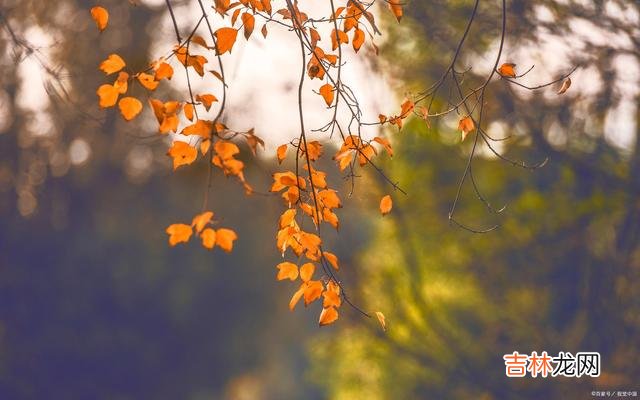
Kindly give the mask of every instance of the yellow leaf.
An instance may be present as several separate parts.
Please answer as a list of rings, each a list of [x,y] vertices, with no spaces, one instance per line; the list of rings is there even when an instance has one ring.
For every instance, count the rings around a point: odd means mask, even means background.
[[[475,129],[475,125],[473,119],[468,115],[460,119],[459,123],[458,128],[462,133],[462,142],[467,136],[467,135]]]
[[[200,233],[208,223],[210,223],[214,215],[214,213],[210,211],[206,211],[202,213],[195,216],[192,221],[192,226],[195,227],[197,233]]]
[[[205,248],[209,249],[213,249],[214,246],[216,242],[216,231],[211,228],[206,228],[201,234],[202,244]]]
[[[90,12],[92,17],[96,24],[99,30],[102,31],[107,27],[109,18],[109,14],[107,10],[100,6],[96,6],[91,8]]]
[[[234,45],[237,37],[237,30],[233,28],[223,27],[214,32],[216,39],[216,46],[217,54],[223,54],[227,52],[230,52]]]
[[[338,314],[337,310],[333,307],[326,307],[328,308],[323,308],[319,318],[319,324],[320,326],[324,326],[330,324],[334,322],[338,319]]]
[[[169,242],[172,247],[179,243],[184,242],[188,242],[192,234],[192,230],[191,226],[184,224],[173,224],[166,228],[166,232],[169,236]]]
[[[517,65],[513,63],[504,63],[499,67],[498,72],[501,76],[513,78],[516,77],[515,66]]]
[[[332,85],[327,83],[322,86],[321,86],[319,91],[326,103],[328,107],[333,103],[334,97],[333,87]]]
[[[132,97],[125,97],[120,100],[118,104],[122,115],[125,120],[129,121],[136,117],[141,111],[143,107],[142,103],[136,98]]]
[[[376,311],[375,314],[384,332],[385,330],[386,332],[386,322],[384,314],[382,312]]]
[[[278,280],[290,279],[292,281],[296,280],[298,276],[298,269],[297,265],[290,262],[283,262],[277,265],[278,270],[277,279]]]
[[[106,60],[102,61],[99,67],[105,74],[109,75],[113,73],[117,72],[124,68],[126,65],[123,59],[119,55],[115,54],[110,54]]]
[[[381,199],[379,207],[380,211],[383,216],[387,214],[391,211],[393,204],[392,199],[390,195],[386,195]]]
[[[105,108],[110,107],[115,105],[117,101],[119,93],[118,89],[114,85],[104,84],[99,87],[97,91],[97,95],[99,96],[99,103],[100,107]]]
[[[216,231],[216,238],[217,244],[220,248],[226,252],[231,252],[233,248],[234,241],[238,238],[234,231],[230,229],[223,228]]]
[[[173,166],[174,170],[183,165],[187,165],[192,163],[197,157],[197,149],[182,141],[174,141],[172,146],[169,150],[167,154],[173,158]]]

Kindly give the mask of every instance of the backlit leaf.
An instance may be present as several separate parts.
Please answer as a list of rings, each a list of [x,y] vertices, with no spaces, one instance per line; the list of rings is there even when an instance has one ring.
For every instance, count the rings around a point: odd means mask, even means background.
[[[319,91],[326,103],[328,107],[333,103],[334,97],[333,86],[328,83],[321,86]]]
[[[105,108],[110,107],[115,105],[117,101],[119,93],[118,89],[112,85],[104,84],[99,87],[97,91],[97,95],[99,96],[99,103],[100,107]]]
[[[174,247],[177,243],[188,242],[193,232],[191,226],[184,224],[173,224],[166,228],[166,232],[169,236],[169,244]]]
[[[504,63],[498,68],[498,72],[501,76],[514,78],[516,75],[515,68],[516,64],[510,63]]]
[[[109,14],[107,10],[100,6],[96,6],[91,8],[90,12],[92,17],[96,24],[99,30],[102,31],[107,27],[109,18]]]
[[[392,199],[390,195],[386,195],[381,199],[379,207],[380,211],[383,216],[387,214],[391,211],[393,204]]]
[[[206,211],[202,213],[195,216],[192,221],[192,226],[195,227],[196,232],[199,233],[203,230],[206,225],[211,222],[211,220],[213,217],[214,213],[210,211]]]
[[[338,319],[338,314],[337,310],[333,307],[326,307],[328,308],[323,308],[319,318],[319,324],[320,326],[324,326],[330,324],[334,322]]]
[[[223,54],[227,52],[230,52],[234,45],[237,37],[237,30],[233,28],[227,27],[223,27],[214,32],[216,39],[216,46],[217,54]]]
[[[213,249],[215,244],[216,244],[216,233],[214,229],[210,228],[205,228],[207,229],[203,230],[200,236],[202,240],[202,244],[205,248],[209,249]]]
[[[141,111],[143,107],[142,103],[136,98],[132,97],[124,97],[118,103],[120,111],[122,115],[125,120],[129,121],[136,117]]]
[[[172,146],[169,150],[167,154],[173,158],[173,166],[174,170],[183,165],[187,165],[192,163],[197,157],[197,149],[182,141],[174,141]]]
[[[102,61],[99,67],[105,74],[109,75],[113,73],[117,72],[124,68],[126,65],[123,59],[119,55],[115,54],[110,54],[106,60]]]
[[[233,248],[234,241],[238,238],[234,231],[230,229],[223,228],[216,231],[216,243],[220,248],[226,252],[231,252]]]
[[[278,271],[277,280],[281,280],[288,279],[292,281],[296,280],[298,276],[298,269],[297,265],[290,262],[283,262],[277,265]]]
[[[468,115],[459,120],[458,131],[459,129],[462,133],[462,142],[466,138],[469,133],[470,133],[475,130],[475,125],[473,119]]]
[[[385,330],[386,332],[386,322],[384,314],[382,312],[376,311],[375,314],[384,332]]]

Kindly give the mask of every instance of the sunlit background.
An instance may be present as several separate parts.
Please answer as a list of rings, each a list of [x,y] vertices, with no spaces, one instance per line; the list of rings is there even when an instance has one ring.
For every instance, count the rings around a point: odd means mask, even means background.
[[[131,66],[140,68],[170,50],[175,34],[163,0],[101,2],[110,12],[109,28],[100,34],[88,15],[94,1],[2,1],[0,8],[0,399],[494,399],[591,398],[593,391],[640,391],[640,286],[640,174],[640,109],[640,5],[635,1],[507,1],[507,38],[502,62],[516,62],[519,72],[535,66],[520,82],[537,86],[577,66],[569,92],[558,97],[556,86],[532,93],[497,81],[489,86],[485,116],[487,132],[494,137],[511,137],[495,147],[511,159],[533,163],[549,158],[545,167],[531,172],[499,160],[483,147],[472,167],[479,190],[501,214],[491,213],[469,185],[464,185],[457,218],[473,227],[501,226],[490,234],[474,234],[449,225],[447,217],[470,147],[456,132],[458,113],[429,122],[411,118],[402,131],[369,126],[364,135],[387,134],[395,148],[394,160],[380,158],[381,166],[409,195],[394,194],[394,211],[383,219],[377,211],[378,199],[393,190],[373,171],[364,170],[340,213],[341,232],[325,237],[341,260],[344,283],[352,300],[365,309],[385,312],[388,329],[344,306],[338,324],[318,329],[316,308],[289,311],[287,305],[295,286],[274,280],[279,254],[273,241],[281,205],[277,198],[245,195],[240,184],[214,175],[211,206],[225,226],[233,227],[240,236],[233,253],[209,252],[194,244],[169,248],[164,230],[170,223],[189,220],[201,205],[208,173],[205,161],[173,172],[166,152],[170,137],[157,135],[154,116],[148,109],[133,123],[125,123],[115,110],[99,110],[95,90],[106,79],[97,67],[108,53],[119,52]],[[374,12],[385,35],[377,39],[381,55],[363,48],[357,58],[347,50],[344,79],[358,96],[366,121],[398,112],[403,97],[418,93],[440,77],[460,39],[474,1],[409,1],[400,25],[382,4]],[[296,88],[300,71],[299,48],[294,34],[272,23],[266,40],[256,33],[248,42],[241,37],[226,61],[230,95],[226,123],[241,130],[253,127],[266,144],[256,159],[244,155],[247,179],[259,191],[266,192],[275,171],[274,148],[298,135]],[[599,351],[603,358],[600,378],[506,379],[502,356],[513,351]],[[458,67],[472,83],[492,68],[500,30],[499,3],[482,2]],[[306,124],[317,129],[330,119],[315,82],[305,84]],[[172,1],[184,35],[191,30],[199,15],[196,1]],[[154,98],[183,97],[184,71],[178,68],[170,84],[161,86]],[[323,165],[331,174],[330,182],[346,197],[351,187],[328,156]],[[195,79],[194,90],[219,93],[219,81]],[[300,8],[327,14],[327,2],[300,0]],[[433,108],[447,108],[448,86]],[[141,88],[133,94],[147,100]]]

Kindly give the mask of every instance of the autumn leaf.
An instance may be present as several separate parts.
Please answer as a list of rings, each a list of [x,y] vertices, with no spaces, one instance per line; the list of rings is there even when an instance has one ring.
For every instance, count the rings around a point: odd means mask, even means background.
[[[515,78],[516,74],[515,70],[516,64],[512,63],[504,63],[499,67],[498,72],[501,76],[506,77]]]
[[[326,103],[328,107],[333,103],[334,97],[333,86],[328,83],[321,86],[319,91]]]
[[[200,95],[196,95],[196,101],[200,101],[204,106],[207,111],[209,111],[209,110],[212,105],[212,103],[218,101],[218,100],[214,95],[210,94],[204,94]]]
[[[192,163],[197,157],[197,149],[182,141],[174,141],[172,146],[169,150],[167,154],[173,158],[173,166],[174,170],[183,165],[187,165]]]
[[[304,301],[306,306],[313,302],[321,297],[323,290],[323,286],[321,281],[308,281],[303,284],[305,288],[303,295]]]
[[[252,14],[246,12],[242,14],[241,18],[244,28],[244,33],[245,39],[247,39],[248,40],[254,30],[255,18]]]
[[[566,78],[563,82],[561,87],[559,91],[556,93],[559,95],[563,94],[568,90],[572,83],[572,82],[570,78]]]
[[[335,254],[325,251],[323,253],[324,257],[335,270],[339,270],[339,265],[337,256]]]
[[[132,97],[124,97],[118,103],[121,114],[125,120],[129,121],[136,117],[141,111],[143,107],[142,103],[136,98]]]
[[[298,276],[298,269],[297,265],[290,262],[282,262],[276,266],[278,269],[277,280],[281,280],[288,279],[292,281],[296,280]]]
[[[146,73],[140,73],[136,76],[141,85],[147,89],[151,91],[155,90],[159,84],[159,82],[155,80],[154,76],[151,75]]]
[[[99,67],[105,74],[109,75],[113,73],[117,72],[124,68],[126,65],[123,59],[119,55],[115,54],[110,54],[106,60],[102,61]]]
[[[169,244],[174,247],[177,243],[188,242],[193,232],[191,226],[184,224],[173,224],[166,228],[166,232],[169,236]]]
[[[402,0],[388,0],[389,7],[391,11],[396,18],[399,23],[403,15],[402,2]]]
[[[462,133],[462,141],[464,141],[468,134],[474,130],[475,129],[475,125],[473,119],[468,115],[459,120],[458,131],[459,129]]]
[[[379,207],[380,211],[383,216],[387,214],[391,211],[393,204],[392,199],[390,195],[386,195],[381,199]]]
[[[277,158],[279,163],[281,164],[284,159],[285,159],[288,147],[287,144],[282,144],[284,145],[280,145],[277,149]]]
[[[118,75],[118,77],[114,83],[113,86],[118,90],[119,94],[123,94],[127,92],[128,88],[128,82],[129,76],[128,72],[120,71]]]
[[[294,293],[289,303],[289,308],[292,312],[295,307],[295,306],[303,295],[304,293],[304,287],[302,287]]]
[[[185,116],[189,121],[193,121],[194,113],[194,109],[192,104],[190,103],[186,103],[183,109],[183,111]]]
[[[216,46],[217,54],[221,55],[227,52],[230,52],[234,45],[237,37],[237,30],[233,28],[223,27],[214,32],[216,39]]]
[[[330,324],[334,322],[338,319],[338,314],[337,310],[333,307],[326,307],[328,308],[323,308],[319,318],[319,324],[320,326],[324,326]]]
[[[376,311],[375,314],[384,332],[385,330],[386,332],[386,322],[384,314],[382,312]]]
[[[167,79],[171,80],[171,79],[173,75],[173,68],[169,64],[165,62],[160,62],[155,69],[155,74],[154,78],[158,81],[163,79]]]
[[[365,39],[365,32],[360,29],[356,28],[354,32],[352,43],[353,49],[354,47],[355,52],[358,52],[361,47],[364,43]]]
[[[222,160],[228,160],[240,152],[238,146],[231,142],[223,140],[220,140],[215,143],[214,148],[215,151]]]
[[[220,248],[226,252],[231,252],[233,248],[234,241],[238,238],[234,231],[230,229],[223,228],[216,231],[216,243]]]
[[[312,263],[306,263],[300,267],[300,277],[303,282],[305,282],[310,281],[314,273],[315,269],[315,265]]]
[[[114,85],[105,84],[98,87],[97,94],[99,98],[99,106],[103,108],[111,107],[115,105],[118,99],[119,91]]]
[[[196,233],[200,233],[208,223],[210,223],[214,215],[214,213],[210,211],[206,211],[202,213],[195,216],[192,221],[192,227],[195,227]]]
[[[336,50],[342,43],[348,43],[349,41],[347,34],[344,31],[340,30],[333,29],[331,36],[332,42],[332,50]]]
[[[90,11],[92,18],[96,24],[99,30],[102,31],[107,28],[109,18],[109,14],[107,10],[100,6],[92,7]]]
[[[214,229],[210,228],[206,228],[201,232],[200,236],[202,240],[202,244],[205,248],[209,249],[213,249],[215,244],[216,244],[216,233]]]

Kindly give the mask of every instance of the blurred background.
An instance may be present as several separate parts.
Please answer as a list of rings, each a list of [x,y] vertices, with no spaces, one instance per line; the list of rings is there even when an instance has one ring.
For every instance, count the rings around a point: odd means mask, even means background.
[[[447,216],[471,143],[460,144],[456,116],[432,121],[410,120],[401,132],[388,131],[397,156],[381,164],[409,195],[394,194],[394,212],[381,219],[376,202],[388,190],[376,175],[364,173],[340,214],[342,230],[326,238],[341,260],[345,284],[356,303],[368,310],[381,310],[388,318],[388,331],[344,306],[338,323],[319,330],[316,309],[288,311],[287,304],[294,287],[274,280],[279,255],[272,242],[281,205],[276,198],[245,197],[241,187],[218,176],[213,181],[212,207],[224,226],[234,227],[239,237],[233,253],[207,252],[195,243],[169,248],[164,228],[172,222],[189,221],[200,207],[207,172],[204,162],[172,173],[165,140],[155,135],[150,113],[137,124],[124,124],[115,110],[99,111],[94,89],[104,80],[96,65],[110,52],[119,52],[131,65],[145,65],[160,35],[172,35],[163,1],[103,1],[111,14],[110,27],[100,35],[87,15],[94,2],[67,0],[53,2],[3,0],[0,9],[0,399],[492,399],[591,398],[593,391],[640,391],[640,200],[640,109],[640,5],[635,1],[508,1],[508,36],[503,61],[517,63],[520,71],[536,66],[521,82],[532,85],[543,83],[578,65],[570,91],[557,97],[555,87],[532,94],[497,81],[490,86],[486,115],[490,135],[513,137],[497,146],[508,157],[533,163],[549,157],[545,167],[532,172],[498,160],[483,148],[474,162],[474,176],[485,197],[497,208],[507,204],[505,213],[491,214],[467,184],[458,207],[458,219],[475,227],[501,226],[490,234],[474,234],[449,225]],[[363,94],[376,115],[405,94],[419,92],[438,78],[447,65],[473,7],[473,1],[409,1],[400,26],[386,11],[379,14],[384,33],[380,57],[355,66],[375,75],[376,89]],[[602,356],[600,378],[506,379],[502,355],[513,352],[598,351]],[[466,79],[474,83],[492,66],[501,13],[498,4],[482,2],[459,66],[473,66]],[[268,151],[264,158],[247,159],[247,178],[256,189],[265,191],[276,166]],[[280,125],[255,131],[266,140],[268,149],[287,140],[273,133]],[[326,159],[335,186],[349,192],[335,166]],[[295,98],[294,89],[283,82],[279,96]],[[242,122],[250,118],[250,107],[230,117]],[[446,107],[446,96],[433,106]]]

